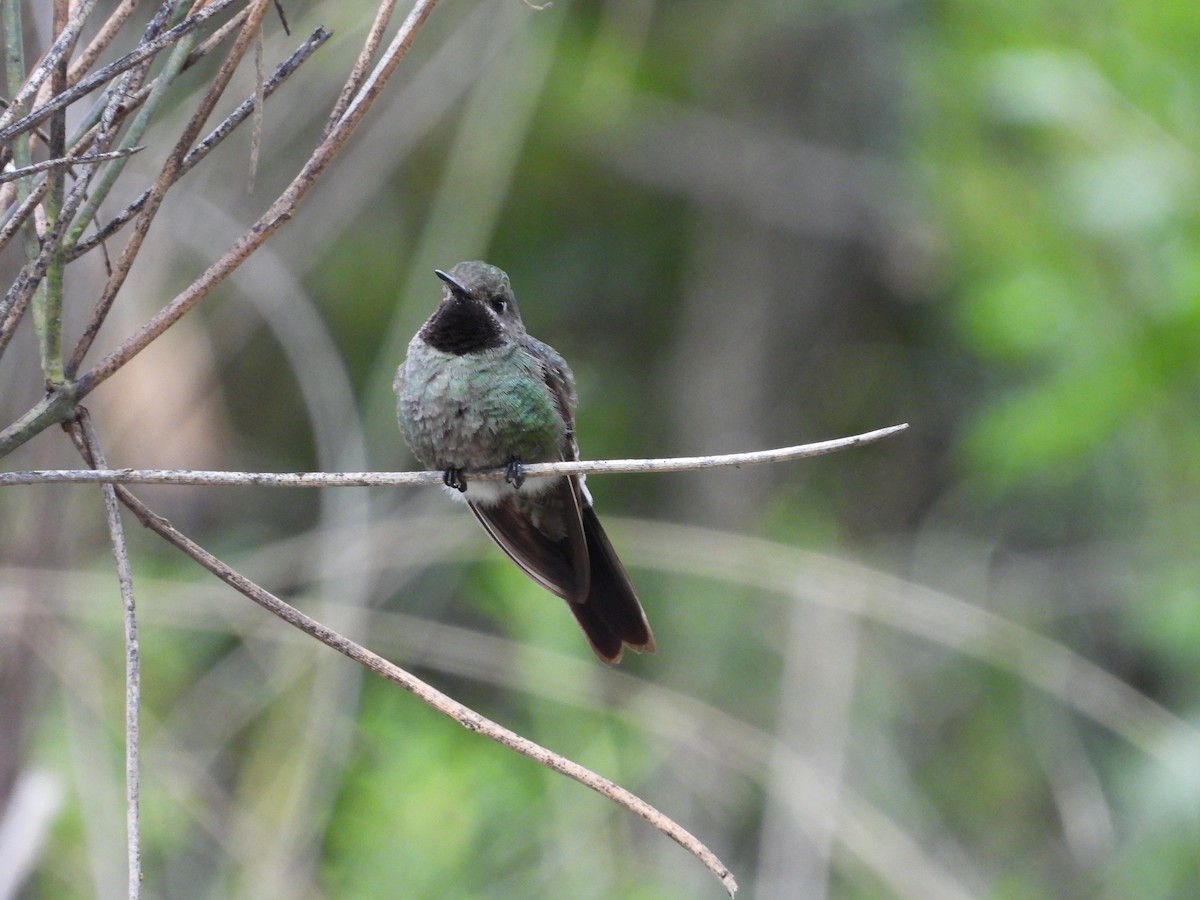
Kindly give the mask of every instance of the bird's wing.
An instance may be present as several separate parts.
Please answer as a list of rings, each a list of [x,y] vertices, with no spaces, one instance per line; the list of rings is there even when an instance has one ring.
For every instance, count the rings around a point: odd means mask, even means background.
[[[586,538],[583,529],[577,490],[571,479],[562,478],[535,498],[525,498],[516,491],[494,503],[485,504],[468,501],[469,507],[494,541],[523,571],[549,591],[573,603],[584,602],[590,590],[590,571]]]
[[[577,477],[554,479],[554,484],[537,493],[518,490],[491,504],[478,504],[467,501],[473,513],[496,543],[523,571],[548,590],[573,603],[585,602],[590,592],[590,569],[588,545],[582,519],[583,489]],[[539,359],[542,377],[558,408],[566,429],[558,457],[564,461],[577,459],[578,451],[574,433],[573,410],[575,399],[573,381],[564,361],[549,347],[542,345],[535,357]]]

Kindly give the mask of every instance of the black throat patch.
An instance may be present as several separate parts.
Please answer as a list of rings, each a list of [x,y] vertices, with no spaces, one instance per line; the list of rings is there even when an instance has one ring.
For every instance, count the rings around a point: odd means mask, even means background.
[[[471,299],[454,296],[451,301],[440,309],[421,329],[420,335],[431,348],[443,352],[462,355],[494,348],[502,345],[502,334],[498,323],[481,304]]]

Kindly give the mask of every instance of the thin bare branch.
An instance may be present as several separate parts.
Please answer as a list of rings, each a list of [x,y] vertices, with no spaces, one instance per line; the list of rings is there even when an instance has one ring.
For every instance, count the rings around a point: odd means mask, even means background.
[[[128,891],[129,900],[136,900],[140,895],[141,880],[140,807],[140,656],[135,597],[127,544],[122,525],[116,487],[105,484],[103,490],[107,521],[122,599],[125,637],[126,679],[125,721]],[[79,407],[77,416],[68,429],[74,442],[87,462],[95,468],[106,468],[107,464],[99,439],[86,408]]]
[[[67,387],[61,387],[0,432],[0,457],[4,456],[46,427],[70,414],[70,405],[111,376],[204,298],[251,255],[290,218],[306,193],[320,177],[365,116],[403,58],[436,5],[436,0],[417,0],[382,59],[333,131],[324,138],[288,187],[265,214],[190,286],[96,366]],[[225,0],[216,0],[205,11],[209,11]]]
[[[79,178],[67,196],[52,226],[42,239],[40,251],[32,262],[24,267],[11,286],[1,306],[8,311],[0,327],[0,354],[4,351],[29,300],[49,268],[64,232],[86,194],[87,178]],[[3,444],[4,435],[12,426],[0,435],[0,445]]]
[[[28,128],[10,126],[11,120],[34,98],[45,81],[73,49],[79,33],[98,0],[83,0],[76,8],[63,30],[31,73],[18,93],[11,100],[10,106],[0,117],[0,142],[5,142]],[[54,109],[43,107],[45,112],[34,120],[33,124],[46,118]],[[31,119],[33,115],[24,117],[21,122]]]
[[[115,86],[109,89],[107,101],[85,117],[79,128],[70,153],[53,154],[59,157],[77,155],[95,143],[100,151],[106,151],[116,136],[117,127],[123,119],[143,105],[151,93],[150,88],[143,86],[144,77],[152,59],[148,57],[123,73]],[[164,2],[144,28],[140,47],[160,36],[175,5]],[[8,221],[0,235],[0,247],[10,239],[20,223],[18,216],[22,213],[27,214],[24,202],[15,221]],[[12,184],[0,184],[0,206],[9,206],[12,201],[13,193]],[[67,74],[67,84],[74,84],[81,72],[74,68]],[[39,179],[34,188],[34,193],[45,194],[46,186],[44,179]],[[39,128],[32,131],[43,141],[49,144],[49,137]],[[197,53],[187,56],[184,69],[194,63]],[[66,244],[74,245],[76,227],[67,232],[73,236]],[[0,153],[8,151],[12,145],[0,143]],[[124,150],[136,144],[136,140],[126,140]],[[113,16],[104,27],[114,24],[118,16]],[[44,90],[38,94],[38,102],[44,102]],[[234,20],[244,17],[245,11],[234,16]],[[83,215],[85,222],[91,218]]]
[[[362,120],[408,50],[436,4],[437,0],[418,0],[379,64],[330,134],[321,142],[297,175],[266,213],[193,283],[92,369],[80,376],[76,383],[76,391],[82,397],[116,372],[203,299],[250,256],[292,216],[303,198],[320,177]],[[6,432],[0,432],[0,455],[4,452]]]
[[[115,77],[145,61],[192,32],[239,0],[213,0],[198,13],[154,39],[141,44],[134,50],[82,80],[73,87],[51,98],[48,102],[17,121],[0,129],[0,145],[46,119],[56,110],[67,106],[110,81]]]
[[[212,34],[197,45],[188,56],[184,69],[189,67],[208,54],[227,39],[232,33],[241,28],[250,12],[249,8],[240,11],[228,21],[217,28]]]
[[[20,229],[33,210],[40,202],[49,186],[46,180],[42,180],[33,187],[29,196],[25,198],[11,215],[0,230],[0,250],[4,247]],[[0,304],[0,319],[4,318],[7,314],[5,307]]]
[[[138,108],[122,137],[120,147],[125,148],[139,144],[185,65],[190,51],[197,39],[194,34],[182,39],[170,52],[165,64],[149,85],[143,85],[137,90]],[[68,233],[66,244],[73,244],[95,218],[99,208],[107,199],[114,185],[125,170],[125,159],[106,168],[95,181],[88,201],[80,211]],[[105,295],[111,288],[111,270],[110,279],[104,288],[96,307],[105,308]],[[123,106],[126,119],[133,112],[133,108],[127,101]]]
[[[185,470],[151,470],[117,469],[113,470],[37,470],[0,473],[0,487],[53,483],[89,483],[288,487],[293,488],[338,487],[370,487],[408,485],[441,484],[443,476],[441,472],[427,471],[392,473],[257,473]],[[874,442],[907,429],[906,423],[848,437],[777,449],[732,454],[690,457],[559,462],[531,464],[522,467],[527,479],[572,474],[604,474],[695,471],[705,469],[778,463],[829,454]],[[499,481],[505,478],[504,468],[470,474],[470,480]]]
[[[21,3],[5,1],[0,9],[0,27],[3,31],[4,70],[6,92],[15,94],[25,75],[24,32]],[[5,335],[23,316],[30,295],[9,294],[0,304],[3,315],[0,319],[0,353],[6,341]],[[18,168],[32,164],[31,139],[27,136],[22,136],[9,144],[0,146],[0,165],[7,167],[10,161]],[[28,265],[38,254],[36,224],[20,230],[25,261]],[[4,189],[6,202],[14,197],[23,205],[30,191],[30,184],[18,181],[11,189]],[[6,115],[15,114],[20,105],[16,101],[7,108]]]
[[[129,148],[102,153],[77,157],[65,157],[39,162],[18,170],[0,173],[0,184],[54,168],[72,166],[78,163],[99,162],[129,156],[142,150],[144,146],[137,146]]]
[[[291,35],[290,27],[287,20],[284,9],[280,0],[273,0],[273,4],[280,21],[282,27],[286,35],[290,37]]]
[[[269,6],[269,0],[255,0],[244,25],[217,74],[212,79],[209,86],[163,167],[135,224],[133,234],[123,250],[98,299],[91,318],[76,346],[67,365],[68,375],[73,376],[96,337],[130,271],[165,195],[180,177],[180,165],[228,84],[251,42]]]
[[[112,13],[89,44],[70,66],[67,78],[69,86],[74,86],[79,80],[92,66],[116,36],[122,26],[138,5],[138,0],[122,0],[121,4]]]
[[[0,433],[0,456],[4,455],[30,438],[57,422],[61,422],[71,415],[76,401],[73,382],[65,382],[61,385],[55,386],[48,394]],[[10,310],[9,319],[15,318],[15,314]]]
[[[255,89],[253,95],[253,122],[251,130],[251,143],[248,164],[247,193],[252,192],[257,173],[259,162],[264,115],[265,92],[263,70],[263,30],[261,22],[254,36],[254,59]]]
[[[105,151],[86,152],[98,143],[104,143],[109,136],[103,131],[104,121],[98,121],[81,134],[62,158],[71,166],[106,160]],[[0,231],[0,250],[10,241],[37,203],[48,189],[49,185],[47,178],[39,177],[34,181],[31,196],[37,198],[31,202],[28,197],[9,217]],[[114,152],[120,154],[135,152],[138,148],[129,147]],[[114,106],[119,106],[120,102],[115,96],[111,102]],[[11,189],[8,185],[0,186],[0,190],[7,190]],[[73,172],[76,178],[80,174]],[[72,257],[67,256],[68,263]]]
[[[50,172],[47,178],[49,186],[43,206],[44,213],[54,224],[55,236],[51,245],[49,233],[42,253],[49,249],[49,259],[43,283],[34,296],[34,320],[45,383],[56,384],[63,380],[62,330],[63,285],[65,264],[59,239],[72,212],[64,208],[66,174],[60,167]],[[59,109],[50,118],[48,152],[53,159],[66,156],[66,109]],[[47,87],[49,93],[58,93],[66,89],[67,59],[64,54],[54,65]],[[52,26],[55,34],[60,36],[65,33],[70,24],[68,0],[55,0]],[[85,188],[77,183],[80,199]]]
[[[113,488],[119,498],[145,525],[223,581],[277,617],[399,686],[431,707],[464,727],[576,781],[632,812],[675,841],[705,865],[720,882],[731,898],[736,894],[737,884],[731,872],[707,846],[672,819],[620,785],[490,720],[392,663],[301,612],[232,569],[159,516],[126,489],[118,486]]]
[[[384,0],[379,6],[363,47],[347,80],[331,112],[322,136],[327,136],[338,122],[361,85],[393,13],[395,6],[395,0]]]
[[[201,161],[253,112],[255,101],[252,95],[241,103],[221,124],[189,151],[179,169],[180,177]],[[141,210],[150,196],[152,190],[148,187],[139,197],[97,231],[68,249],[67,260],[72,260],[90,251],[109,238]],[[263,98],[270,98],[279,86],[291,75],[321,46],[332,36],[328,31],[318,28],[291,56],[277,67],[272,77],[265,82],[263,88]]]
[[[228,21],[221,25],[207,38],[200,42],[187,54],[179,71],[186,72],[204,58],[240,27],[249,13],[249,9],[243,9],[232,16]],[[151,95],[153,85],[148,86],[141,83],[144,73],[127,72],[116,92],[122,95],[122,101],[118,108],[120,117],[127,117],[141,107]],[[94,112],[83,120],[83,128],[93,128],[100,118],[100,112]],[[157,29],[149,28],[143,40],[148,40],[157,33]],[[168,9],[170,5],[165,5],[163,9]]]

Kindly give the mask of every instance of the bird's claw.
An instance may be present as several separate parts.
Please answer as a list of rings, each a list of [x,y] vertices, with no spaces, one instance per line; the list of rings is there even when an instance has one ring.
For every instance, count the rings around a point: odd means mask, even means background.
[[[446,486],[450,488],[456,489],[461,492],[466,492],[467,488],[467,482],[464,470],[462,468],[448,467],[443,474],[443,481]]]
[[[516,489],[520,489],[525,480],[523,465],[520,459],[512,456],[505,468],[505,481],[510,484]]]

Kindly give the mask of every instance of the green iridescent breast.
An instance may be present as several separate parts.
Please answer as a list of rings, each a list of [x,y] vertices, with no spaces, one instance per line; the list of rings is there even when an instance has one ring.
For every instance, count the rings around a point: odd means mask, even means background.
[[[414,340],[395,380],[400,424],[415,455],[426,465],[438,469],[453,467],[472,469],[502,466],[515,457],[527,463],[559,459],[567,430],[553,392],[546,381],[542,362],[520,345],[510,345],[478,353],[455,355],[434,350],[418,338]],[[550,366],[561,364],[561,359],[555,354]]]

